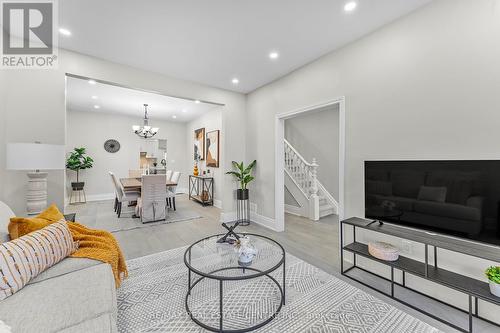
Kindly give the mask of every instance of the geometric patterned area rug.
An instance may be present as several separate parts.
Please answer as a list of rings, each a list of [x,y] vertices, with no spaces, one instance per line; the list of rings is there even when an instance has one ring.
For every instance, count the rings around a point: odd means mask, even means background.
[[[377,332],[414,332],[421,333],[440,332],[439,330],[369,294],[287,253],[286,258],[286,304],[276,318],[255,332],[266,333],[301,332],[358,332],[362,333]],[[118,303],[118,329],[120,333],[137,332],[207,332],[192,321],[185,311],[185,299],[188,278],[183,256],[187,247],[183,247],[127,261],[129,276],[117,291]],[[279,291],[271,281],[265,277],[246,281],[232,282],[224,286],[224,307],[228,314],[224,319],[225,330],[253,326],[274,311],[279,301]],[[201,314],[205,321],[217,328],[218,316],[218,283],[205,279],[192,292],[190,307],[193,313]],[[211,258],[207,257],[192,258],[211,266]],[[279,282],[283,270],[279,269],[273,275]]]

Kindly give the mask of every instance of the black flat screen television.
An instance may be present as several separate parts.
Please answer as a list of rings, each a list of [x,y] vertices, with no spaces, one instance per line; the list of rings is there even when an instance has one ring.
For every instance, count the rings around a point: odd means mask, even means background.
[[[369,219],[378,220],[426,230],[442,234],[471,239],[477,241],[500,246],[500,221],[499,217],[500,203],[500,160],[428,160],[408,161],[365,161],[365,217]]]

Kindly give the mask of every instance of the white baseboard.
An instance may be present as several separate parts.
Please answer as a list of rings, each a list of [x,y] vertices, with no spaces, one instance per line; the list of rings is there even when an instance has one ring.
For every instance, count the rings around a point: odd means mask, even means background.
[[[260,215],[254,212],[250,212],[251,221],[274,231],[278,231],[275,228],[275,219],[274,219]],[[222,212],[221,214],[220,221],[226,223],[235,221],[237,218],[237,213],[235,212]]]
[[[285,212],[290,214],[298,216],[302,216],[301,212],[302,208],[297,206],[289,205],[285,204],[284,207]]]

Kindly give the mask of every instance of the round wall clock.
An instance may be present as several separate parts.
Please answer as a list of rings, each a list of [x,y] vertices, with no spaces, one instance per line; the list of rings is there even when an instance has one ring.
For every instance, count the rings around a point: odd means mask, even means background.
[[[111,139],[108,140],[104,142],[104,148],[107,152],[111,153],[115,153],[119,151],[120,149],[120,144],[117,140]]]

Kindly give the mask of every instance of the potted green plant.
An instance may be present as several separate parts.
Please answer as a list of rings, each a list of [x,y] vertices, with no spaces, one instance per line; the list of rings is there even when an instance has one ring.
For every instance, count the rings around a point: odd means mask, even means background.
[[[490,266],[485,272],[486,275],[489,280],[490,288],[491,293],[496,296],[500,298],[500,267]]]
[[[93,167],[93,163],[94,161],[91,157],[86,154],[86,149],[82,147],[80,148],[74,148],[70,155],[66,161],[66,168],[75,171],[77,177],[76,182],[71,183],[73,190],[83,190],[85,183],[79,181],[79,174],[80,170],[91,168]]]
[[[240,183],[240,187],[237,191],[237,200],[248,200],[249,196],[247,186],[255,178],[251,174],[252,169],[256,166],[256,159],[247,166],[245,166],[243,162],[239,163],[233,161],[232,164],[237,171],[229,171],[225,173],[235,176]]]

